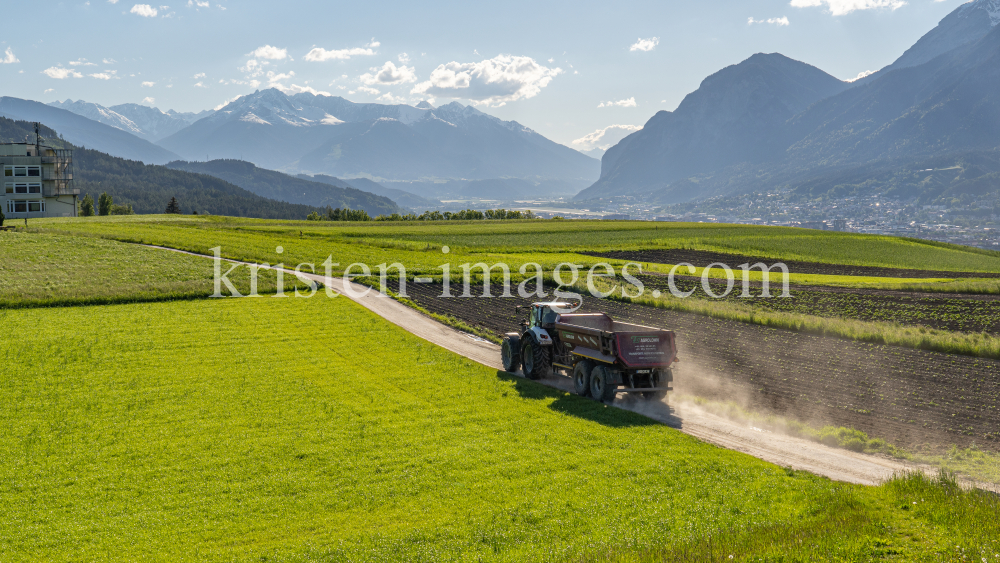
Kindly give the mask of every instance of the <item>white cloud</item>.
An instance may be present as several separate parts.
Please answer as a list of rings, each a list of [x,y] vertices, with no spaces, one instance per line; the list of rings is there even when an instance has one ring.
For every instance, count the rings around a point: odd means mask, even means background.
[[[108,2],[114,4],[118,4],[116,3],[120,0],[107,0]]]
[[[112,70],[110,71],[106,70],[106,71],[99,73],[95,73],[87,75],[93,78],[103,80],[110,80],[113,78],[117,79],[118,77],[116,76],[117,72]]]
[[[151,97],[145,97],[142,101],[142,103],[146,104],[150,104],[150,105],[155,103],[155,99]]]
[[[193,76],[193,79],[199,79],[204,78],[206,77],[206,73],[198,73]]]
[[[309,93],[314,95],[331,96],[330,92],[321,91],[309,86],[301,86],[296,84],[284,85],[281,81],[289,80],[295,76],[295,72],[291,71],[288,73],[276,73],[270,70],[267,74],[269,87],[275,88],[286,94],[291,95],[302,93]]]
[[[130,13],[138,15],[144,17],[156,17],[158,13],[158,10],[147,4],[136,4],[131,8]]]
[[[51,88],[44,90],[43,94],[47,94],[56,90],[52,88]]]
[[[631,45],[629,51],[642,51],[647,52],[653,50],[659,43],[659,37],[650,37],[652,38],[645,39],[639,38],[637,42]]]
[[[96,66],[95,63],[88,62],[86,58],[82,58],[75,61],[68,62],[70,66]]]
[[[258,59],[281,60],[287,58],[287,49],[281,49],[268,45],[260,47],[248,55]]]
[[[198,82],[194,84],[194,87],[203,88],[208,88],[202,82]]]
[[[398,55],[398,59],[400,63],[405,64],[409,62],[410,60],[410,56],[406,53],[405,52]]]
[[[76,70],[58,67],[51,67],[42,71],[42,72],[51,78],[57,79],[76,78],[83,78],[82,74]]]
[[[102,60],[102,63],[106,65],[117,64],[117,61],[111,58],[106,58]]]
[[[475,63],[464,63],[452,62],[440,65],[433,70],[428,81],[417,84],[410,93],[417,94],[428,94],[440,97],[463,98],[474,102],[492,105],[500,105],[523,98],[532,98],[548,85],[555,76],[563,72],[561,68],[550,68],[540,65],[530,57],[522,56],[500,55],[494,58]]]
[[[373,95],[378,95],[381,93],[378,89],[365,86],[358,87],[358,91],[364,92]]]
[[[305,60],[313,62],[320,62],[330,60],[347,60],[354,56],[371,56],[375,54],[374,48],[380,47],[380,42],[373,40],[370,43],[363,47],[334,50],[328,50],[317,47],[309,51],[305,56]]]
[[[241,96],[235,96],[231,98],[230,98],[213,108],[214,111],[218,111],[234,101],[238,100]]]
[[[833,16],[838,16],[847,14],[857,10],[880,9],[888,8],[894,10],[906,5],[906,0],[791,0],[790,5],[794,7],[815,7],[825,5]]]
[[[597,106],[598,108],[609,107],[636,107],[637,105],[634,97],[627,99],[623,99],[618,101],[614,101],[602,102]]]
[[[581,150],[590,150],[596,148],[604,150],[617,143],[626,136],[631,133],[642,129],[642,126],[616,124],[600,129],[573,141],[572,144],[577,146]]]
[[[156,83],[152,81],[145,81],[141,83],[142,88],[143,87],[153,87]]]
[[[389,85],[416,82],[417,78],[414,68],[403,66],[397,68],[393,62],[388,61],[380,68],[376,67],[370,68],[371,72],[364,74],[359,77],[360,81],[364,84],[370,85],[377,84]]]
[[[847,79],[846,82],[854,82],[861,79],[873,74],[878,71],[867,70],[859,73],[856,77],[851,79]]]
[[[188,0],[187,6],[190,7],[209,8],[210,6],[209,1],[202,1]]]
[[[377,98],[377,100],[392,104],[397,104],[405,102],[405,98],[401,97],[397,97],[388,92]]]
[[[7,47],[7,48],[2,59],[0,59],[0,64],[9,64],[21,62],[16,57],[13,52],[11,47]]]
[[[776,25],[779,27],[791,25],[787,17],[775,18],[770,18],[766,20],[756,20],[751,16],[748,20],[748,25],[759,24],[769,24]]]

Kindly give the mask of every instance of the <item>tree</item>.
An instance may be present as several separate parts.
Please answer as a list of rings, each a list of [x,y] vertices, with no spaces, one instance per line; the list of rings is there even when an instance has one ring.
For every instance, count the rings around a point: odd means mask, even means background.
[[[80,206],[80,215],[84,217],[90,217],[95,215],[95,211],[94,202],[92,196],[87,193],[82,200]]]
[[[6,218],[1,208],[0,210],[0,227],[2,227],[5,220]]]
[[[172,197],[168,204],[165,212],[168,214],[181,214],[180,206],[176,199],[176,197]]]
[[[112,197],[103,191],[98,200],[98,214],[101,216],[106,216],[110,214],[111,209],[113,205],[113,201]]]
[[[110,212],[110,215],[133,215],[134,213],[133,209],[131,204],[123,205],[116,205],[112,205]]]

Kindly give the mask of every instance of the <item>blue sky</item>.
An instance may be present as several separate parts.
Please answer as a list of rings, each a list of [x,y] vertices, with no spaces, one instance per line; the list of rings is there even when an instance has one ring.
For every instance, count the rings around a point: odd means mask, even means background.
[[[671,110],[707,76],[758,52],[780,52],[844,79],[887,65],[964,0],[726,0],[622,2],[355,2],[287,0],[167,0],[145,5],[129,0],[5,1],[4,33],[0,47],[1,94],[46,102],[71,98],[111,105],[132,102],[181,111],[199,111],[270,85],[291,92],[312,89],[360,102],[433,100],[436,106],[456,99],[504,119],[514,119],[556,141],[581,149],[609,143],[661,110]]]

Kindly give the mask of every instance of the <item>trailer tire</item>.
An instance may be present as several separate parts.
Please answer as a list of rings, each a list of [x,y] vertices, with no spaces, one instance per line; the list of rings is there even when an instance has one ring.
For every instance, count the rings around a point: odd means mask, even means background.
[[[590,377],[594,366],[592,362],[588,360],[581,360],[575,364],[573,372],[574,390],[579,396],[586,397],[590,396]]]
[[[521,364],[521,354],[520,338],[516,335],[511,334],[504,336],[501,347],[501,358],[503,367],[506,372],[512,373],[516,373]]]
[[[672,380],[672,374],[669,368],[664,371],[656,371],[650,379],[650,383],[652,387],[666,387]],[[646,392],[642,393],[642,397],[647,400],[654,401],[660,401],[667,397],[667,391],[656,391],[654,392]]]
[[[538,343],[532,335],[527,334],[522,344],[521,353],[522,371],[526,378],[534,380],[542,379],[549,369],[549,351]]]
[[[590,379],[590,395],[595,399],[604,403],[610,403],[614,401],[616,393],[615,393],[617,386],[611,383],[612,379],[612,372],[607,366],[599,365],[592,369]]]

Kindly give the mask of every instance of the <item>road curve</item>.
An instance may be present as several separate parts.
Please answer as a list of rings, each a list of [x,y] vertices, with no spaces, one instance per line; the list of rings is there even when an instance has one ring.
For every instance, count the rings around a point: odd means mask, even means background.
[[[672,397],[673,405],[663,402],[650,403],[628,397],[615,401],[615,406],[636,412],[709,443],[746,454],[785,467],[807,471],[839,481],[875,486],[898,472],[921,470],[932,473],[935,469],[875,455],[868,455],[830,447],[805,439],[771,432],[713,414],[691,403]],[[500,347],[493,343],[445,325],[379,292],[340,278],[333,278],[331,287],[381,317],[427,341],[486,366],[501,370]],[[537,382],[550,387],[572,392],[572,382],[568,377],[553,375]],[[145,245],[154,248],[209,258],[214,257],[164,247]],[[305,273],[303,277],[326,284],[323,276]],[[996,485],[976,483],[978,487],[997,491]],[[684,375],[679,369],[678,378]]]

